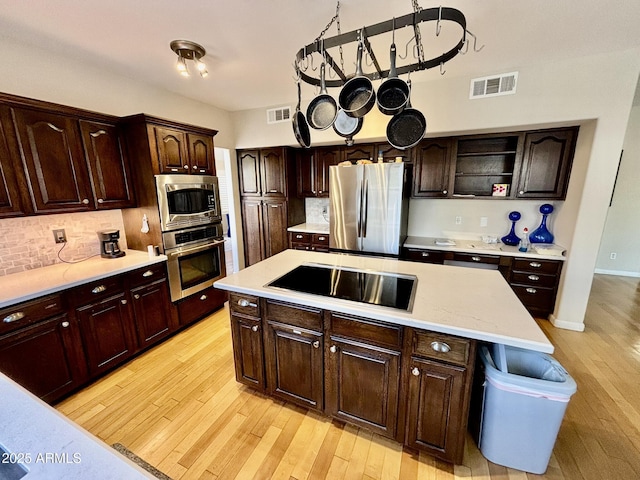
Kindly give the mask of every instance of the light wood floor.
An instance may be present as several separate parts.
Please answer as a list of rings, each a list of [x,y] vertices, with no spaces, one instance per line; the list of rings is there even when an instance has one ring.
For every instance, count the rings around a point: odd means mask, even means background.
[[[343,425],[301,408],[267,398],[237,384],[234,379],[227,311],[221,310],[59,404],[60,411],[109,444],[118,442],[175,479],[363,479],[523,479],[540,477],[492,464],[484,459],[471,438],[467,438],[464,464],[455,466],[403,449],[401,445],[355,427]],[[579,391],[571,398],[545,479],[640,479],[640,279],[596,275],[586,321],[586,331],[582,333],[556,329],[546,321],[538,321],[556,347],[555,356],[577,381]]]

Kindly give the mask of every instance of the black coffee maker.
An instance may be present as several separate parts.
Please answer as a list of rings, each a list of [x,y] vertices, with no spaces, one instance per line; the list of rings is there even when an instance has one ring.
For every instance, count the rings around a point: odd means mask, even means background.
[[[120,249],[118,244],[119,236],[119,230],[106,230],[97,232],[99,238],[101,243],[101,257],[106,258],[116,258],[124,256],[127,253],[121,250]]]

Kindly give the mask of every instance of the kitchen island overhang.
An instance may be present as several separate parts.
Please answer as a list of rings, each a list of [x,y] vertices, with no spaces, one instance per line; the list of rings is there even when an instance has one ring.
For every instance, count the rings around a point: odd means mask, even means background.
[[[502,344],[547,353],[553,353],[554,347],[498,271],[410,262],[387,258],[313,252],[289,249],[213,283],[216,288],[234,292],[373,319],[393,324],[411,327],[483,341]],[[267,286],[274,280],[305,263],[319,263],[337,267],[415,276],[417,280],[412,309],[408,311],[281,289]]]

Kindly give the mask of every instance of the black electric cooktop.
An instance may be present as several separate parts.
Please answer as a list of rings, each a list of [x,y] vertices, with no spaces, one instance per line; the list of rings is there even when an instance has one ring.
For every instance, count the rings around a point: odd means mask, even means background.
[[[318,264],[303,264],[290,271],[267,285],[300,292],[388,307],[410,311],[412,307],[414,289],[418,279],[414,276],[354,269]]]

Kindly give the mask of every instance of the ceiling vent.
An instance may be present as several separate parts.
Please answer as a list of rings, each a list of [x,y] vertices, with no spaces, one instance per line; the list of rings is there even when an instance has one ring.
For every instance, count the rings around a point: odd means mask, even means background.
[[[518,72],[512,72],[495,76],[491,76],[473,79],[471,80],[470,91],[470,99],[499,96],[502,95],[515,94],[518,75]]]
[[[267,110],[267,123],[270,124],[280,123],[290,121],[291,117],[291,107],[288,106],[284,107],[270,109]]]

